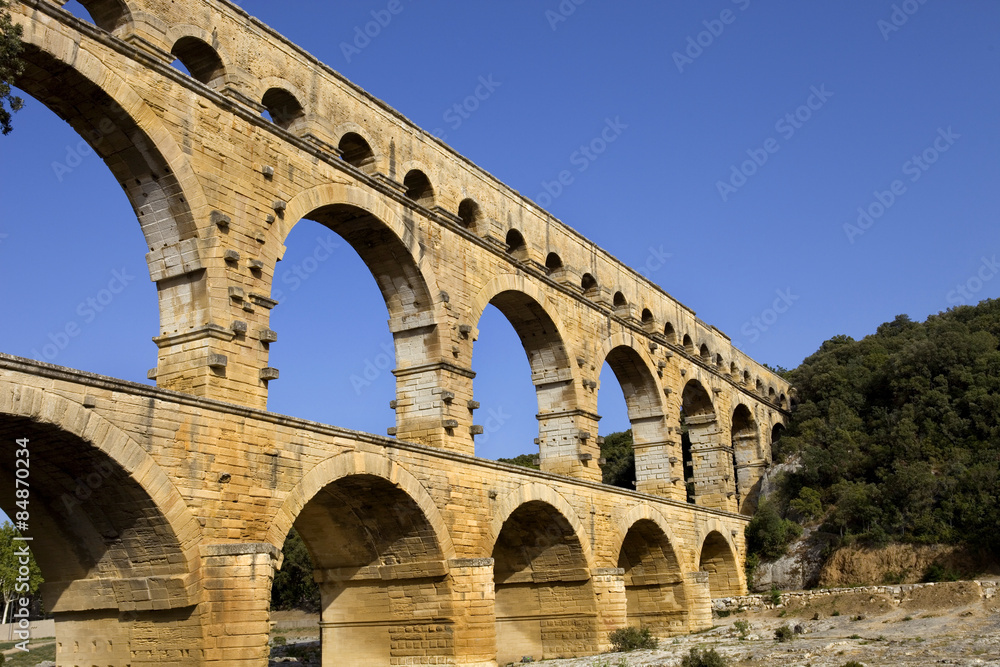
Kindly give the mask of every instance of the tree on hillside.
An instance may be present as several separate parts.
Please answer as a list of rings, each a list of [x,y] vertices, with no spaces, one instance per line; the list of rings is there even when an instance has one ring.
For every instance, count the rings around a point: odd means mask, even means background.
[[[43,581],[40,570],[29,549],[28,556],[28,574],[26,581],[22,576],[22,581],[18,581],[21,564],[18,551],[28,543],[14,540],[21,535],[9,522],[5,522],[0,528],[0,595],[3,599],[3,612],[0,622],[6,623],[12,602],[17,598],[28,597],[36,594],[40,585]],[[27,589],[23,590],[23,584],[27,584]],[[19,583],[22,587],[19,591]]]
[[[602,468],[602,479],[603,483],[623,488],[636,489],[636,470],[632,431],[630,429],[623,432],[615,432],[604,437],[604,441],[601,447],[601,456],[606,461]]]
[[[314,580],[314,569],[312,560],[305,545],[297,531],[293,528],[288,535],[282,549],[283,557],[281,569],[276,572],[272,586],[271,605],[272,610],[286,610],[299,609],[309,612],[318,612],[321,605],[319,589]]]
[[[4,136],[12,131],[12,115],[23,107],[23,99],[12,94],[11,87],[23,72],[23,63],[20,58],[22,47],[21,39],[22,31],[21,25],[13,25],[9,9],[9,0],[0,0],[0,131]]]
[[[798,455],[803,468],[788,477],[784,497],[796,498],[804,487],[819,493],[819,502],[812,505],[824,508],[827,530],[877,543],[896,539],[909,542],[965,544],[1000,553],[1000,384],[1000,300],[987,300],[974,307],[963,306],[929,317],[923,324],[901,315],[859,341],[842,335],[828,340],[788,376],[799,392],[799,403],[785,435],[775,446],[775,459]]]

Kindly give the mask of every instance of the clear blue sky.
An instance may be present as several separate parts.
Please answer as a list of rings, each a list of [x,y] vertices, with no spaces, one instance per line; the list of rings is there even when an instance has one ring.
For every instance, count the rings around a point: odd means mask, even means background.
[[[444,3],[398,0],[403,9],[363,50],[346,58],[342,44],[389,3],[271,2],[248,0],[241,6],[428,130],[439,130],[454,148],[532,199],[563,169],[575,169],[570,157],[612,118],[628,127],[548,208],[553,214],[634,267],[643,268],[655,252],[671,255],[650,277],[762,362],[793,368],[834,334],[862,337],[901,312],[921,320],[950,306],[1000,296],[1000,276],[977,283],[980,267],[1000,252],[1000,4],[988,0],[899,2],[896,17],[892,1],[767,3],[754,0],[677,3],[584,1],[562,17],[558,0]],[[59,180],[52,164],[62,162],[80,139],[47,109],[30,99],[11,136],[0,138],[0,285],[0,350],[139,382],[156,362],[157,298],[146,271],[143,240],[129,204],[107,168],[91,154]],[[391,345],[385,310],[373,279],[349,246],[344,244],[294,291],[286,288],[272,321],[280,337],[271,354],[283,377],[272,385],[271,410],[379,433],[392,424],[393,381],[382,347]],[[497,427],[480,440],[479,454],[494,457],[532,451],[537,408],[525,358],[512,329],[496,311],[486,312],[473,361],[482,423],[493,413]],[[602,373],[602,433],[627,428],[626,408],[612,373]],[[291,235],[279,279],[305,258],[325,229],[304,223]],[[124,272],[129,285],[100,312],[79,307],[107,286],[115,271]],[[481,76],[500,85],[465,119],[449,111],[475,91]],[[43,347],[70,322],[82,331],[50,360]],[[768,311],[781,292],[792,305],[775,320]],[[880,215],[856,230],[859,206]],[[734,166],[753,175],[734,178]],[[367,369],[372,384],[358,386]]]

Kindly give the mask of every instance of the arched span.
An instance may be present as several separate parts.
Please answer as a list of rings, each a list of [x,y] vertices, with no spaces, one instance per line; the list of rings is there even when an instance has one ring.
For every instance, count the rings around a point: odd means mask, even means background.
[[[642,521],[649,521],[656,525],[669,543],[674,560],[681,571],[685,570],[685,561],[677,550],[680,543],[676,538],[670,526],[670,521],[657,509],[645,503],[639,503],[634,506],[615,522],[616,534],[613,544],[622,545],[633,526]],[[617,567],[617,554],[612,554],[614,562],[608,561],[608,567]]]
[[[194,78],[216,89],[232,81],[233,77],[232,73],[233,65],[228,53],[221,49],[217,39],[209,32],[201,27],[189,24],[176,24],[167,28],[165,41],[171,50],[172,54],[179,58],[189,70]],[[208,73],[213,63],[209,62],[215,58],[219,62],[215,63],[221,71],[215,72],[213,76],[200,76],[185,59],[183,53],[178,51],[177,47],[186,43],[191,44],[200,50],[191,53],[196,57],[204,55],[205,59],[203,72]],[[198,52],[203,50],[200,45],[211,49],[211,54]]]
[[[628,334],[615,334],[603,344],[599,359],[599,368],[607,361],[619,383],[624,394],[630,420],[633,424],[633,437],[639,437],[635,430],[636,420],[661,418],[665,413],[665,407],[656,377],[653,363],[645,352],[641,341]]]
[[[529,503],[541,503],[551,506],[568,524],[579,543],[588,570],[594,568],[594,559],[585,527],[574,509],[563,496],[550,487],[539,483],[522,484],[522,485],[498,499],[493,511],[493,517],[478,552],[485,555],[492,553],[506,521],[521,507]]]
[[[498,308],[511,324],[520,338],[530,365],[533,384],[537,385],[555,381],[568,381],[576,376],[567,354],[557,309],[551,304],[545,294],[522,275],[505,274],[490,281],[473,300],[469,318],[469,322],[479,322],[487,306],[491,304]]]
[[[46,605],[59,609],[59,596],[69,585],[80,587],[83,580],[106,581],[156,577],[162,581],[182,579],[181,587],[156,602],[163,608],[187,607],[199,602],[198,580],[201,527],[170,479],[142,447],[126,433],[94,411],[66,398],[28,386],[0,387],[0,431],[13,442],[16,437],[30,439],[32,486],[40,497],[32,505],[32,523],[37,559],[47,580]],[[13,470],[0,485],[11,504],[4,507],[13,517]],[[92,588],[110,593],[110,584]],[[94,599],[93,604],[109,605]]]
[[[398,463],[378,454],[357,452],[346,452],[322,461],[307,472],[288,495],[277,512],[267,533],[267,541],[280,549],[288,533],[304,507],[327,486],[343,478],[360,475],[380,478],[390,483],[408,496],[419,508],[433,532],[443,559],[455,558],[455,548],[442,515],[429,493],[415,477]]]
[[[737,559],[738,549],[719,523],[713,520],[711,529],[699,541],[698,570],[708,572],[710,594],[712,599],[742,595],[746,589],[743,575]]]
[[[300,193],[288,202],[283,222],[279,232],[282,244],[300,219],[310,219],[326,226],[344,238],[359,254],[377,281],[394,324],[412,323],[427,327],[435,323],[440,304],[436,299],[438,282],[432,264],[425,260],[416,228],[402,219],[389,206],[386,200],[364,189],[340,182],[315,187]]]
[[[197,236],[195,218],[209,215],[209,204],[182,149],[137,92],[87,47],[94,45],[94,51],[104,50],[72,29],[41,13],[26,21],[17,13],[15,4],[14,20],[24,27],[22,57],[26,65],[25,72],[18,80],[19,87],[64,119],[84,138],[105,162],[123,188],[136,214],[150,250],[156,250]]]

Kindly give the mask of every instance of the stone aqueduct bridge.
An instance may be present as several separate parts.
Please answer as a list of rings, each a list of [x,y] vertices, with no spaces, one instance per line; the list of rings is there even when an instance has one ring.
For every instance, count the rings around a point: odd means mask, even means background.
[[[9,453],[16,438],[31,439],[31,536],[45,579],[44,600],[57,619],[59,665],[266,664],[270,588],[286,535],[294,525],[310,549],[323,599],[322,631],[326,665],[493,665],[499,660],[593,653],[604,648],[609,629],[643,622],[665,635],[709,626],[709,598],[743,592],[744,508],[770,455],[771,434],[787,416],[790,388],[670,296],[230,3],[219,0],[82,0],[97,25],[76,19],[50,0],[14,0],[14,21],[23,26],[28,68],[19,85],[70,123],[106,162],[133,205],[149,248],[148,265],[159,294],[161,325],[155,389],[6,356],[0,357],[0,428]],[[362,256],[384,294],[396,350],[396,438],[360,433],[266,413],[270,345],[280,343],[269,325],[271,282],[288,234],[302,218],[317,221],[343,237]],[[471,360],[480,315],[490,303],[507,316],[523,343],[538,396],[540,472],[474,458],[476,427]],[[607,361],[624,391],[636,442],[637,493],[600,485],[596,380]],[[13,454],[3,460],[2,508],[14,514]],[[682,414],[691,445],[682,445]],[[169,65],[182,60],[191,76]]]

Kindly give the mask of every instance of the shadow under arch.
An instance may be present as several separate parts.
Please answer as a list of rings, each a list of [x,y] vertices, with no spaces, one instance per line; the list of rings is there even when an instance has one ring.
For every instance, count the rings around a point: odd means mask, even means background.
[[[406,658],[412,641],[431,646],[425,654],[444,660],[456,651],[451,633],[440,624],[453,616],[452,586],[448,560],[454,557],[454,548],[441,516],[426,490],[410,473],[383,456],[349,452],[322,461],[306,474],[282,505],[267,535],[272,543],[282,543],[293,522],[312,559],[315,578],[320,587],[322,643],[326,651],[336,650],[336,661],[327,657],[323,663],[360,667],[375,664],[392,664]]]
[[[18,439],[27,439],[30,464],[30,531],[32,550],[46,580],[41,589],[46,609],[55,616],[57,638],[62,644],[101,642],[117,651],[106,655],[112,661],[129,662],[144,647],[130,643],[133,630],[149,623],[171,622],[177,624],[176,640],[164,639],[164,649],[181,651],[194,649],[202,636],[197,607],[202,601],[199,552],[201,528],[167,475],[132,438],[99,415],[70,400],[29,386],[17,386],[15,392],[0,384],[0,433],[13,450]],[[0,466],[0,496],[5,513],[16,517],[14,451]]]
[[[744,590],[744,584],[736,554],[735,546],[725,536],[722,531],[717,527],[708,532],[702,541],[698,559],[698,570],[708,573],[710,597],[714,599],[743,595]]]
[[[491,305],[497,308],[515,330],[527,358],[531,373],[531,381],[535,388],[538,406],[539,451],[542,470],[565,473],[573,469],[567,462],[580,462],[575,443],[566,443],[566,431],[572,427],[573,413],[579,406],[575,379],[576,373],[568,355],[558,314],[542,291],[519,275],[506,274],[495,278],[482,288],[473,300],[469,320],[478,326],[487,307]]]
[[[537,483],[523,486],[507,495],[498,503],[490,531],[490,550],[494,563],[497,657],[498,664],[505,664],[530,654],[535,659],[589,655],[599,648],[597,601],[591,577],[591,556],[586,537],[572,508],[553,490]]]
[[[622,540],[616,567],[624,570],[627,625],[648,626],[658,637],[682,633],[689,630],[689,608],[687,591],[679,559],[676,554],[675,545],[664,525],[655,519],[663,517],[638,518],[631,524]]]

